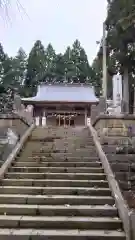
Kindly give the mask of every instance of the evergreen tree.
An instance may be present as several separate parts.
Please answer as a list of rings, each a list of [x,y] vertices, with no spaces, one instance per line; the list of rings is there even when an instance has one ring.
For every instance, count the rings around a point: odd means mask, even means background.
[[[53,68],[53,66],[55,59],[56,56],[55,51],[53,48],[53,46],[49,43],[45,51],[46,58],[47,62],[47,66],[46,64],[47,70],[48,70],[52,68]]]
[[[73,81],[76,82],[80,82],[79,76],[80,76],[79,62],[80,64],[79,60],[81,48],[80,43],[77,39],[73,44],[72,50],[71,53],[71,57],[73,64],[74,68],[73,77]]]
[[[24,83],[26,75],[27,60],[27,56],[25,52],[21,47],[18,51],[17,55],[15,59],[18,66],[17,65],[16,72],[18,72],[18,81],[20,84],[21,85]]]
[[[75,82],[79,82],[84,83],[87,81],[91,82],[91,75],[90,77],[91,72],[91,68],[90,68],[86,53],[85,52],[85,51],[78,40],[76,40],[73,45],[71,53],[71,58],[73,63],[74,69],[73,77]]]
[[[10,57],[10,59],[7,54],[5,54],[2,46],[0,44],[0,91],[4,93],[9,92],[9,86],[12,91],[14,90],[25,96],[31,96],[35,95],[37,89],[37,85],[41,84],[43,82],[52,82],[50,83],[59,82],[81,83],[90,82],[95,86],[97,84],[93,81],[98,81],[95,76],[95,72],[89,64],[85,51],[78,40],[75,41],[72,47],[67,47],[67,48],[64,54],[56,54],[53,46],[49,43],[46,50],[39,39],[35,43],[29,54],[28,59],[23,49],[21,47],[17,54],[14,58]]]
[[[13,101],[13,92],[11,88],[10,87],[10,83],[11,79],[7,78],[9,69],[11,69],[11,60],[4,52],[2,45],[0,43],[0,113],[8,113],[12,111]]]
[[[88,62],[87,56],[84,49],[82,47],[80,51],[80,56],[78,58],[78,62],[77,66],[79,70],[79,79],[81,83],[85,83],[86,81],[90,81],[88,82],[92,81],[91,78],[91,69]]]
[[[2,46],[0,43],[0,84],[4,83],[3,82],[4,72],[4,62],[6,58],[6,54],[5,54]]]
[[[134,0],[129,1],[113,0],[112,1],[108,1],[108,14],[106,22],[107,26],[107,37],[108,47],[109,53],[114,56],[112,57],[116,60],[115,64],[117,71],[122,73],[123,75],[123,89],[124,101],[128,103],[129,101],[129,91],[130,89],[131,91],[134,80],[133,78],[135,70],[135,45],[134,41],[135,37],[134,24],[135,4]],[[126,110],[127,112],[128,110],[128,105]],[[130,80],[129,78],[130,75]]]
[[[71,48],[68,46],[63,56],[64,62],[64,75],[66,76],[67,82],[72,82],[73,79],[72,79],[75,74],[75,69],[74,62],[73,62],[71,54],[72,52]]]
[[[102,79],[102,62],[100,58],[96,57],[93,62],[92,67],[92,68],[94,72],[93,84],[95,88],[96,95],[99,96],[101,95],[101,91]]]
[[[4,67],[3,83],[4,87],[7,88],[8,88],[9,85],[15,85],[15,79],[14,81],[15,77],[15,73],[13,67],[13,63],[14,59],[13,58],[9,58],[8,55],[5,60],[3,65]]]
[[[25,87],[26,91],[25,90],[26,95],[34,95],[36,90],[36,88],[39,83],[40,79],[40,75],[43,73],[44,73],[46,67],[45,54],[44,46],[42,44],[39,40],[35,42],[34,46],[31,51],[28,58],[27,69],[26,79],[24,85],[25,83]]]
[[[5,61],[6,55],[4,52],[2,44],[0,42],[0,61],[3,63]]]
[[[65,63],[64,58],[62,54],[57,54],[55,58],[55,71],[54,69],[55,73],[55,76],[54,81],[57,82],[62,82],[66,79],[63,78],[66,78],[66,74]]]
[[[45,50],[45,59],[46,57],[45,69],[43,79],[43,81],[48,82],[53,82],[55,77],[56,77],[56,68],[57,68],[56,64],[58,63],[56,59],[56,56],[55,51],[52,45],[51,46],[50,42]]]
[[[12,58],[7,58],[4,63],[4,73],[3,83],[5,87],[11,86],[19,92],[23,83],[25,77],[26,65],[26,55],[23,49],[21,47],[18,52],[16,57]]]

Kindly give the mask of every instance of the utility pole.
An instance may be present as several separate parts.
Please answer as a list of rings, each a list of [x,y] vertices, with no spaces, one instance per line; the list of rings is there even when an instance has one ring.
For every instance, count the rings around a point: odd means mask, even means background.
[[[105,99],[107,99],[107,67],[106,52],[107,54],[106,49],[106,25],[104,21],[103,26],[103,43],[102,41],[103,49],[103,64],[102,69],[103,67],[102,71],[103,71],[102,88],[102,94]]]

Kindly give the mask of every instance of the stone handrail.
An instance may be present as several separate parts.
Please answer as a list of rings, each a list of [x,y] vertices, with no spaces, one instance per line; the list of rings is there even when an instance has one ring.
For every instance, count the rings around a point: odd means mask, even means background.
[[[14,111],[14,114],[22,119],[29,125],[31,125],[32,124],[34,120],[33,121],[33,117],[31,113],[32,112],[30,112],[25,109],[17,111]]]
[[[97,149],[98,154],[103,166],[108,180],[109,186],[112,192],[113,196],[115,200],[116,206],[118,209],[120,217],[123,223],[125,234],[126,232],[126,239],[129,240],[134,240],[135,238],[135,212],[129,209],[124,199],[117,181],[116,180],[106,155],[103,150],[99,141],[96,130],[93,128],[91,124],[90,124],[89,128],[93,138],[95,145]]]

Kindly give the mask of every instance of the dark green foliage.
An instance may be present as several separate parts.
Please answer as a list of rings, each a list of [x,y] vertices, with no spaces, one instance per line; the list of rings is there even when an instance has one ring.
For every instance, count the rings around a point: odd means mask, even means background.
[[[123,89],[127,89],[123,93],[124,101],[130,101],[130,106],[133,105],[133,87],[135,84],[135,0],[129,0],[131,1],[123,0],[108,0],[108,5],[106,22],[107,48],[107,68],[108,90],[108,97],[112,96],[111,88],[112,90],[112,82],[111,80],[113,75],[120,72],[123,76]],[[101,82],[102,74],[102,62],[103,56],[102,41],[96,58],[93,64],[93,68],[96,69],[96,76],[97,78],[95,82],[99,86]],[[129,99],[127,99],[129,94]],[[127,94],[124,93],[127,92]],[[128,89],[129,86],[129,91]]]
[[[30,94],[30,95],[34,95],[34,92],[35,94],[38,79],[37,78],[40,73],[44,71],[45,65],[45,52],[44,47],[41,42],[42,41],[38,41],[40,40],[36,41],[29,55],[28,60],[27,67],[27,71],[25,83],[26,92],[26,96]],[[28,93],[27,95],[27,91],[28,89]]]
[[[108,15],[106,20],[107,30],[107,37],[108,53],[111,54],[111,58],[113,59],[113,68],[114,66],[116,72],[118,72],[122,73],[123,77],[123,85],[124,101],[129,101],[130,112],[132,112],[133,102],[133,87],[135,84],[135,80],[134,76],[135,70],[135,33],[134,29],[135,4],[135,0],[128,1],[124,0],[112,0],[114,1],[109,1],[108,8]]]
[[[85,51],[81,46],[79,41],[77,39],[73,44],[72,48],[68,47],[65,52],[64,54],[56,54],[51,44],[48,45],[46,49],[45,49],[40,41],[37,41],[31,51],[28,58],[27,73],[25,84],[26,91],[25,92],[25,96],[27,92],[27,89],[29,89],[27,96],[30,95],[34,95],[37,88],[37,85],[44,82],[51,83],[59,83],[63,82],[74,83],[92,83],[94,86],[95,74],[95,73],[90,66]]]
[[[40,40],[37,40],[34,45],[27,57],[23,49],[21,47],[17,54],[14,58],[10,57],[10,59],[4,52],[2,45],[0,45],[0,93],[4,92],[7,88],[11,88],[13,92],[18,92],[22,96],[27,97],[36,95],[37,86],[42,83],[62,83],[60,82],[69,83],[90,83],[94,86],[100,88],[100,82],[97,76],[96,72],[89,64],[87,56],[84,49],[78,40],[73,43],[72,47],[67,47],[67,48],[64,54],[56,54],[53,46],[49,43],[45,49]]]

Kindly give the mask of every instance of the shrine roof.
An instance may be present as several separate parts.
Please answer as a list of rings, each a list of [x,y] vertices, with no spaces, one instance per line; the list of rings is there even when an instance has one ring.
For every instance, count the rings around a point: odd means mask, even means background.
[[[93,87],[89,85],[74,84],[70,84],[64,85],[65,84],[61,84],[57,85],[42,85],[38,86],[38,88],[36,96],[28,98],[22,98],[22,101],[27,102],[80,102],[84,103],[97,102],[99,101],[97,97],[95,95],[94,89]]]

